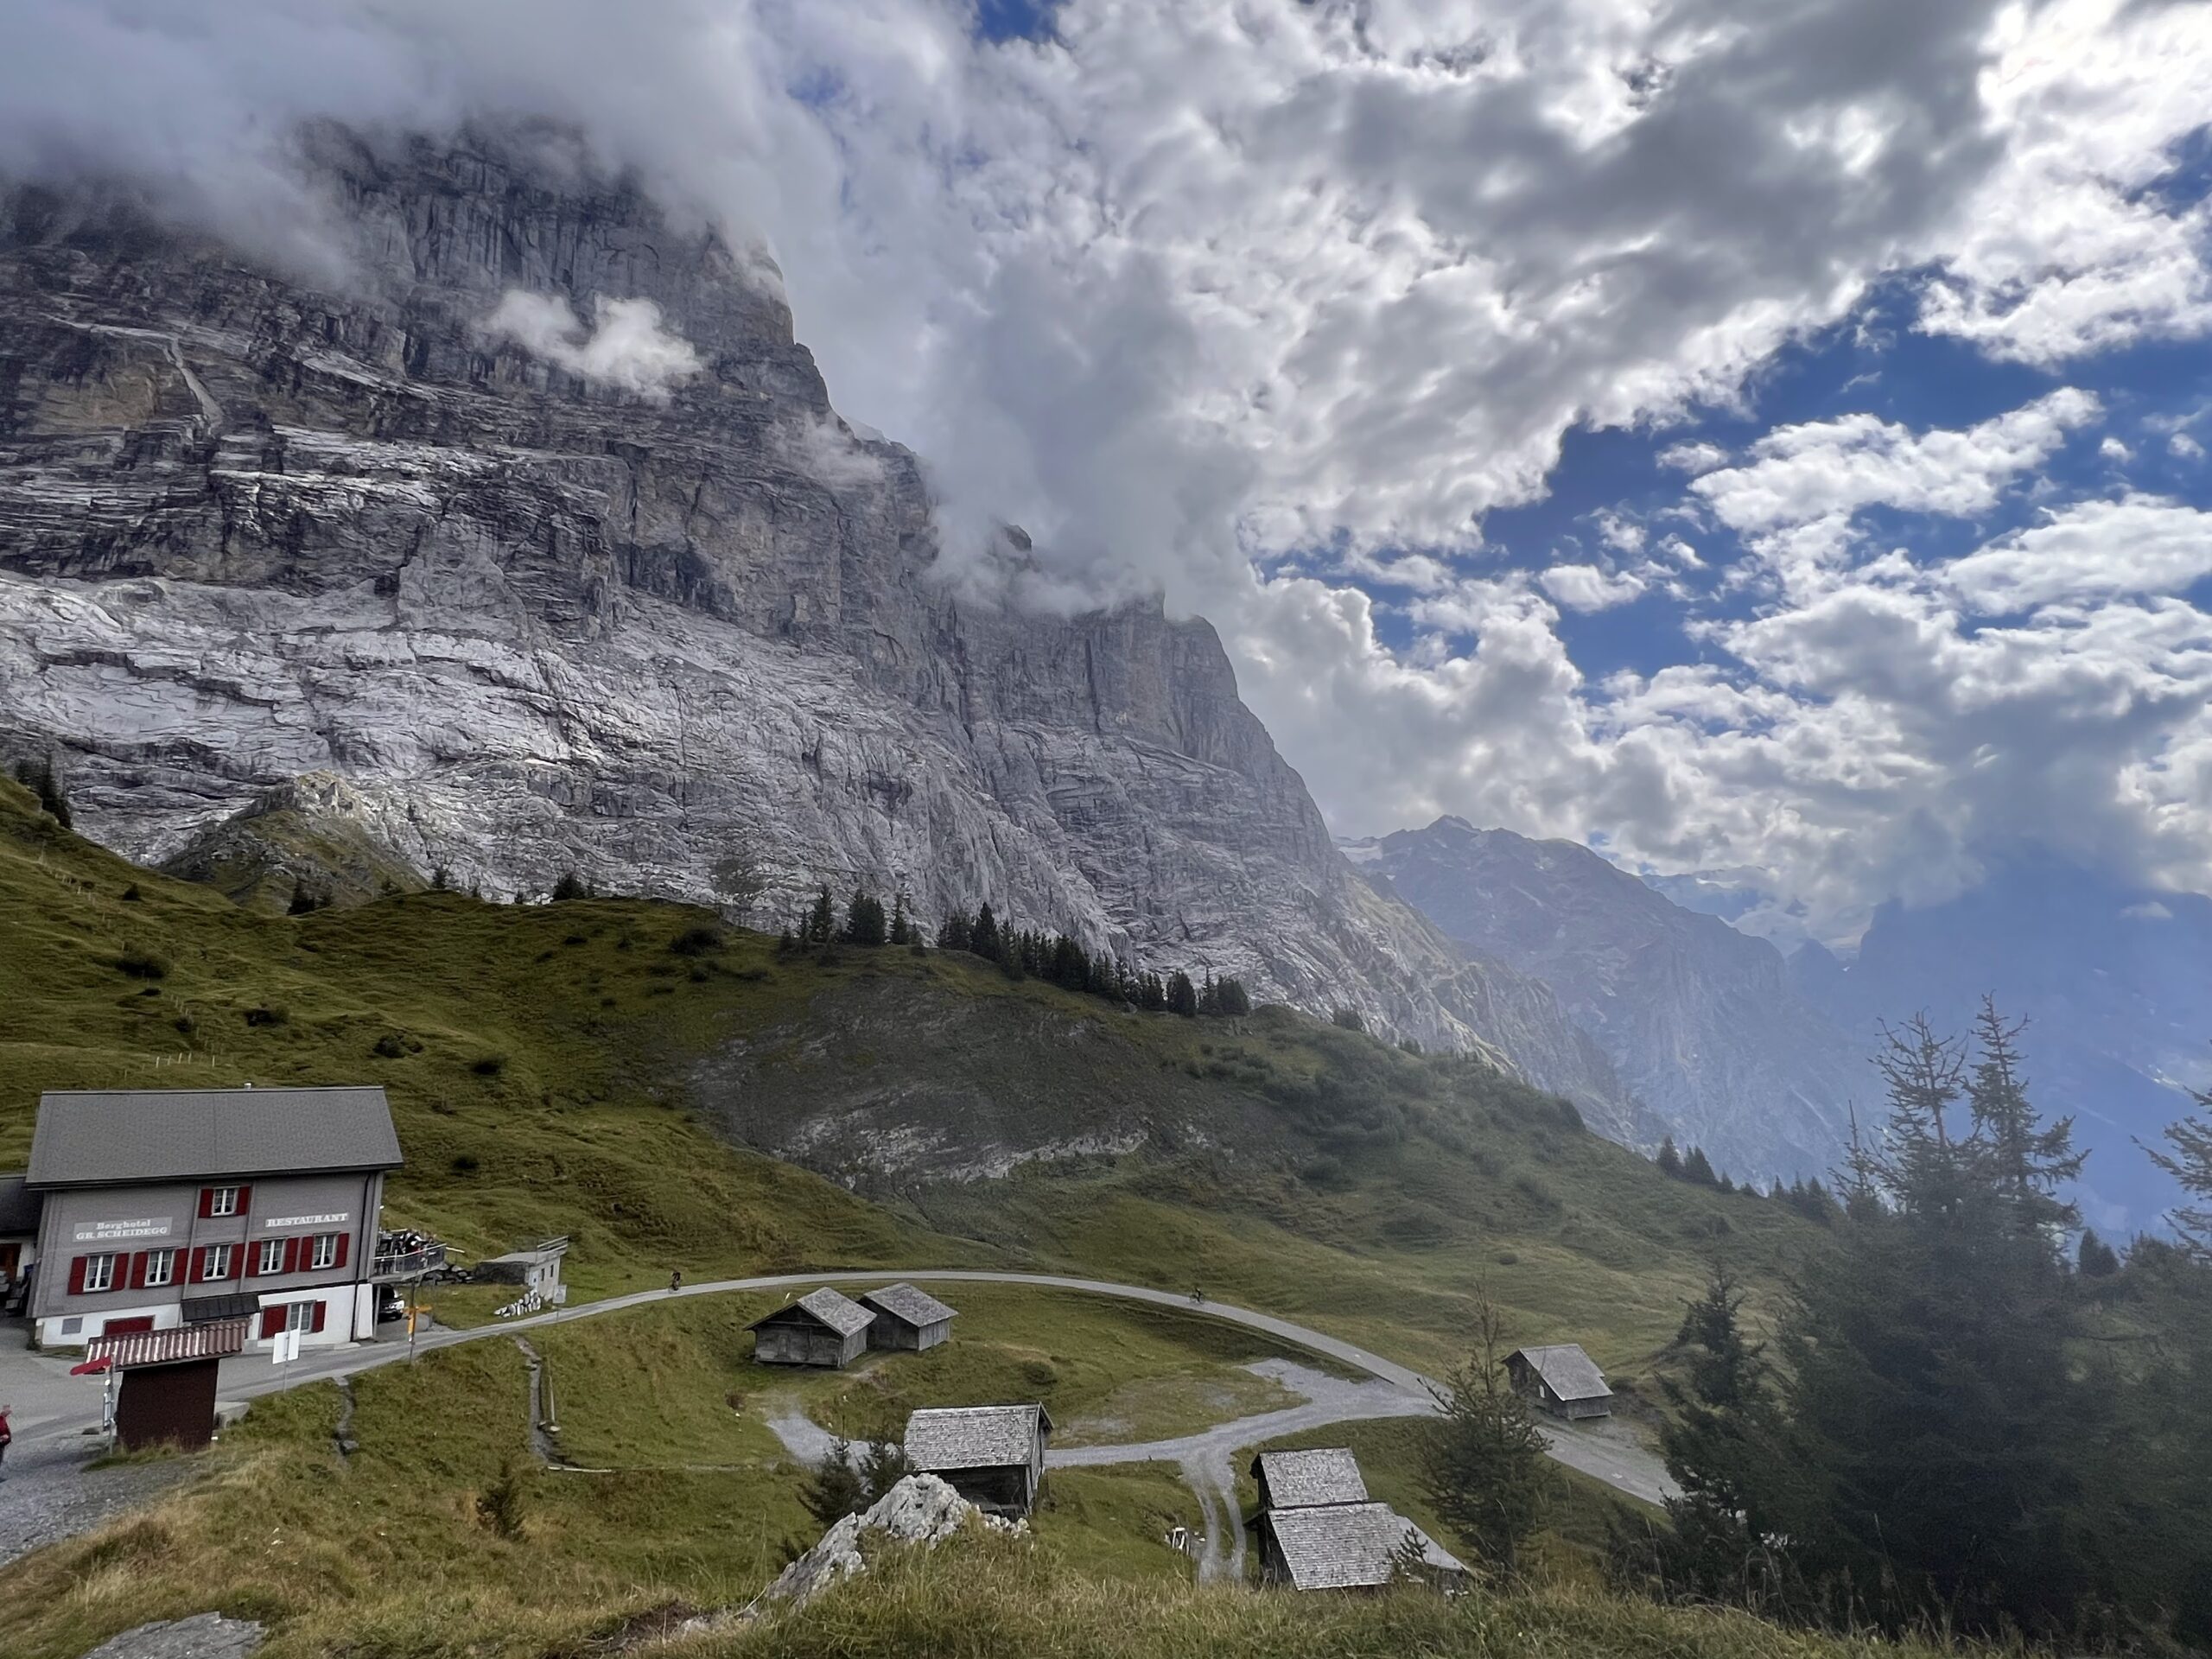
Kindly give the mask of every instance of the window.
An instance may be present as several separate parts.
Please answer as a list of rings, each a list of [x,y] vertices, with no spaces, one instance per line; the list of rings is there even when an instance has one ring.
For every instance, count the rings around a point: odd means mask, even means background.
[[[83,1330],[83,1319],[79,1316],[68,1316],[60,1320],[60,1335],[64,1338],[74,1337],[81,1334]]]
[[[339,1254],[339,1236],[335,1234],[316,1235],[312,1241],[312,1253],[309,1266],[314,1270],[327,1269],[337,1265]]]
[[[205,1191],[203,1214],[213,1218],[236,1216],[239,1208],[240,1187],[233,1185],[208,1188]]]
[[[257,1255],[255,1270],[257,1274],[267,1274],[283,1271],[283,1261],[285,1241],[278,1238],[260,1241],[257,1247]]]
[[[148,1251],[144,1282],[147,1287],[155,1287],[168,1286],[175,1281],[175,1274],[176,1250],[172,1248]]]
[[[108,1291],[114,1287],[118,1255],[110,1254],[92,1255],[86,1258],[82,1290],[87,1294]]]
[[[315,1315],[320,1304],[312,1300],[291,1302],[287,1307],[285,1328],[289,1332],[309,1332],[315,1328]]]
[[[206,1247],[200,1278],[204,1281],[226,1280],[232,1276],[233,1246],[226,1243]]]

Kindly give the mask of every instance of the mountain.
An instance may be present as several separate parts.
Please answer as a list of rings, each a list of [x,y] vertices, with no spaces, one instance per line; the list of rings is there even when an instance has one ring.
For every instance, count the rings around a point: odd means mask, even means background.
[[[2052,859],[2024,859],[1995,866],[1979,886],[1946,902],[1911,909],[1893,902],[1879,907],[1849,966],[1800,953],[1791,963],[1798,987],[1866,1044],[1877,1039],[1880,1023],[1925,1010],[1941,1031],[1965,1032],[1986,993],[2008,1018],[2028,1020],[2022,1041],[2034,1102],[2047,1114],[2075,1116],[2077,1141],[2091,1152],[2075,1196],[2091,1224],[2118,1235],[2152,1226],[2177,1194],[2138,1149],[2190,1108],[2185,1089],[2212,1086],[2212,899],[2198,894],[2149,892]]]
[[[1630,1111],[1618,1085],[1539,982],[1462,959],[1427,923],[1353,875],[1302,784],[1244,705],[1214,630],[1144,600],[1073,615],[1027,608],[944,578],[927,485],[915,456],[840,419],[766,263],[664,213],[632,180],[596,175],[542,134],[378,144],[323,126],[302,136],[303,165],[337,208],[339,275],[308,275],[162,221],[118,189],[12,188],[0,202],[0,755],[54,753],[82,828],[131,858],[213,876],[248,901],[279,904],[302,882],[352,893],[446,878],[493,895],[545,893],[570,869],[601,889],[702,898],[717,859],[740,854],[768,883],[754,918],[775,925],[821,883],[902,890],[925,918],[980,900],[1156,968],[1238,975],[1255,994],[1316,1010],[1350,1005],[1381,1032],[1501,1058],[1622,1134]],[[1018,591],[1033,556],[1012,530],[996,550],[997,590]]]
[[[1794,989],[1785,960],[1770,944],[1741,934],[1715,916],[1690,912],[1586,847],[1562,841],[1537,841],[1447,816],[1424,829],[1346,844],[1351,856],[1453,938],[1552,987],[1565,1013],[1592,1037],[1649,1117],[1648,1141],[1662,1131],[1706,1149],[1719,1166],[1742,1178],[1826,1174],[1847,1147],[1853,1107],[1864,1116],[1878,1098],[1865,1048]]]

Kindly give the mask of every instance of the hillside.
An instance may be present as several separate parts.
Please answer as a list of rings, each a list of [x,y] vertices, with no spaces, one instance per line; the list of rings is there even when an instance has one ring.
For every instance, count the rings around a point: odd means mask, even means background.
[[[1067,1267],[1168,1287],[1199,1283],[1427,1364],[1453,1357],[1468,1295],[1479,1281],[1540,1330],[1580,1341],[1630,1377],[1671,1336],[1680,1305],[1715,1251],[1763,1275],[1806,1230],[1778,1205],[1689,1188],[1574,1124],[1572,1109],[1468,1058],[1417,1055],[1275,1008],[1236,1023],[1122,1013],[953,954],[847,950],[836,958],[778,958],[773,944],[683,907],[622,899],[504,906],[453,893],[411,893],[292,918],[245,912],[210,889],[138,869],[60,830],[15,785],[0,785],[0,904],[13,923],[0,950],[0,1168],[24,1157],[39,1090],[90,1085],[375,1080],[390,1088],[409,1165],[391,1185],[391,1219],[432,1227],[467,1250],[500,1249],[534,1232],[570,1232],[580,1295],[646,1286],[678,1264],[695,1278],[804,1267],[1013,1263]]]

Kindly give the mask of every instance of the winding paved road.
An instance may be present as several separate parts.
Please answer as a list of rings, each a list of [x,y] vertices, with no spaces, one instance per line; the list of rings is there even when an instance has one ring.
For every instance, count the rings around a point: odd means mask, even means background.
[[[1224,1425],[1186,1440],[1145,1446],[1066,1448],[1052,1460],[1071,1464],[1160,1459],[1182,1463],[1207,1514],[1211,1557],[1219,1560],[1222,1529],[1236,1529],[1233,1491],[1218,1490],[1229,1454],[1274,1435],[1357,1416],[1415,1414],[1432,1408],[1430,1378],[1348,1342],[1264,1313],[1211,1300],[1194,1305],[1185,1294],[1079,1277],[982,1269],[841,1271],[708,1281],[616,1297],[483,1326],[425,1332],[415,1345],[423,1353],[486,1338],[513,1338],[535,1329],[679,1298],[856,1283],[879,1284],[895,1275],[924,1283],[983,1282],[1070,1291],[1170,1307],[1253,1329],[1342,1362],[1391,1387],[1392,1395],[1377,1397],[1365,1383],[1357,1413],[1343,1410],[1345,1401],[1313,1403]],[[16,1394],[17,1444],[23,1447],[79,1435],[99,1420],[98,1384],[67,1376],[67,1360],[0,1353],[0,1396]],[[1644,1503],[1659,1503],[1675,1491],[1659,1458],[1617,1431],[1610,1433],[1558,1424],[1545,1426],[1548,1452],[1554,1459]],[[350,1376],[407,1357],[409,1344],[398,1341],[353,1346],[310,1355],[278,1371],[266,1359],[242,1357],[224,1363],[219,1390],[225,1400],[249,1399],[318,1381]],[[1225,1506],[1225,1524],[1211,1513],[1214,1503]]]

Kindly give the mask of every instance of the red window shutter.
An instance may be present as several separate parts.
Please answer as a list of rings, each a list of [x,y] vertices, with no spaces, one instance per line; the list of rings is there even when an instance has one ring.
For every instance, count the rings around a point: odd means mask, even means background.
[[[299,1271],[302,1240],[297,1237],[290,1237],[284,1241],[282,1271],[289,1274]]]
[[[310,1329],[312,1332],[321,1332],[324,1330],[327,1310],[327,1303],[319,1300],[314,1305]]]
[[[335,1265],[338,1268],[346,1268],[349,1255],[350,1234],[341,1232],[337,1237]]]
[[[282,1305],[265,1308],[262,1313],[260,1334],[263,1338],[273,1338],[283,1331],[286,1319],[286,1310]]]
[[[238,1189],[235,1210],[234,1213],[242,1218],[248,1214],[253,1189],[251,1185],[241,1185]]]
[[[68,1290],[71,1294],[83,1294],[89,1257],[79,1255],[72,1258],[69,1274]]]
[[[189,1280],[193,1282],[204,1282],[207,1278],[207,1252],[206,1247],[194,1247],[190,1258]]]
[[[129,1285],[130,1288],[137,1289],[144,1287],[147,1274],[149,1253],[142,1251],[133,1254],[129,1259]]]

